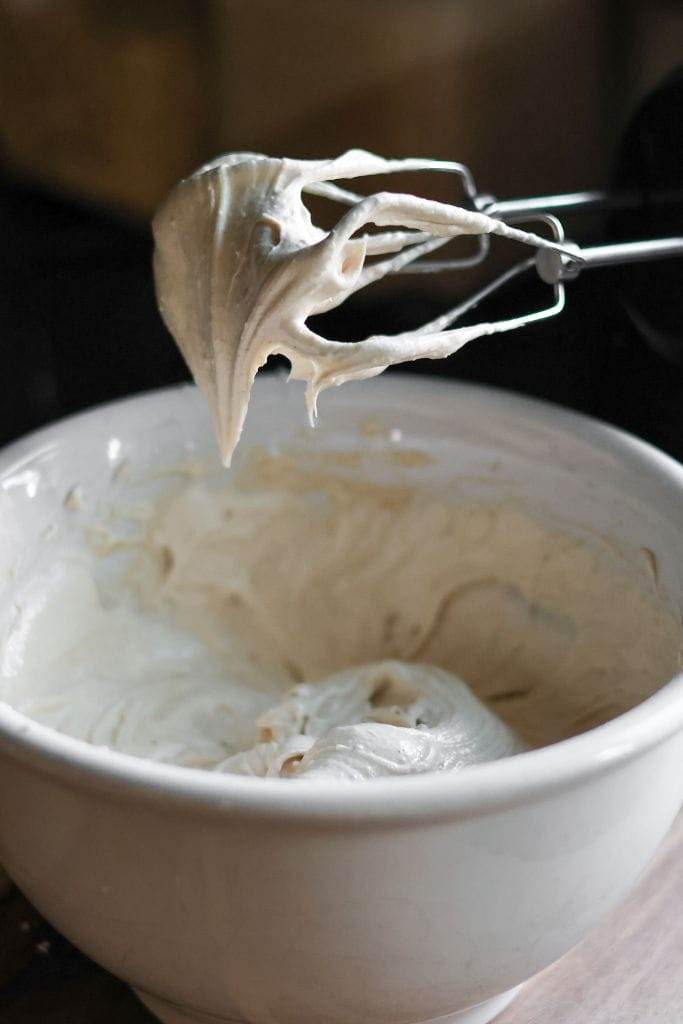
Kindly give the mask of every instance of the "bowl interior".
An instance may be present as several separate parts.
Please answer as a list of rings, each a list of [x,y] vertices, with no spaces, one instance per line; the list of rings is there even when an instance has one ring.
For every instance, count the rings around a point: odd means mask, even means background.
[[[300,390],[268,375],[256,387],[235,469],[258,447],[273,456],[296,449],[300,458],[353,451],[363,457],[352,470],[388,487],[398,482],[425,492],[437,488],[468,516],[473,508],[506,508],[508,517],[489,543],[491,568],[450,615],[446,608],[440,633],[422,658],[457,672],[533,745],[548,744],[609,720],[650,695],[672,676],[680,663],[683,568],[675,555],[681,545],[676,513],[683,491],[682,473],[674,463],[639,442],[583,418],[501,392],[401,377],[364,382],[324,396],[320,425],[312,433],[305,423]],[[199,475],[218,487],[227,479],[218,461],[205,404],[194,389],[186,387],[151,394],[98,409],[38,433],[7,450],[1,462],[0,629],[5,637],[11,630],[20,588],[70,544],[98,540],[98,528],[107,524],[97,568],[99,586],[110,587],[130,565],[131,550],[111,540],[111,521],[116,518],[114,541],[127,540],[141,532],[138,510],[182,490]],[[513,557],[518,534],[529,516],[563,536],[558,555],[535,568],[539,592],[560,594],[558,607],[527,599],[515,586]],[[590,597],[594,630],[579,661],[571,661],[577,642],[571,626]],[[625,581],[605,590],[601,574],[608,569]],[[334,650],[340,623],[330,620],[329,650]],[[305,616],[294,613],[292,634],[306,629]],[[377,659],[395,654],[375,644],[367,653]],[[418,545],[412,570],[419,591],[420,553]],[[570,593],[578,577],[591,594]],[[348,667],[335,656],[327,671]],[[504,580],[489,582],[498,563]]]

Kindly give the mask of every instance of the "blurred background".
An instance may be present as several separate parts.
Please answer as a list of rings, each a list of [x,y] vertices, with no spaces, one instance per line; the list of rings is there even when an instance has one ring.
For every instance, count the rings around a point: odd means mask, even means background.
[[[607,186],[614,177],[615,158],[632,112],[683,57],[683,3],[673,0],[374,0],[0,0],[0,443],[83,406],[187,378],[186,370],[156,311],[152,284],[149,218],[173,182],[218,152],[247,149],[277,155],[320,157],[358,145],[388,156],[423,155],[467,162],[481,187],[501,198]],[[447,362],[418,365],[417,370],[491,383],[537,394],[626,426],[683,458],[683,372],[638,331],[622,299],[631,281],[615,271],[593,271],[571,285],[563,317],[511,335],[478,341]],[[474,280],[452,276],[401,278],[335,313],[332,335],[352,340],[375,331],[411,327],[449,305]],[[647,225],[590,218],[567,223],[569,235],[582,242],[649,230]],[[521,289],[482,315],[510,315],[544,300]]]

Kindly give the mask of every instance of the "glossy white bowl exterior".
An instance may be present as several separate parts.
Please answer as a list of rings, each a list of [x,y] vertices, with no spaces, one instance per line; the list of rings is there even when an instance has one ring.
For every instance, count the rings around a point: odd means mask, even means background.
[[[564,954],[632,887],[673,820],[683,797],[683,680],[679,677],[631,712],[578,738],[463,773],[347,784],[238,778],[157,765],[89,746],[39,726],[0,703],[0,861],[43,914],[82,950],[143,993],[168,1022],[245,1020],[265,1024],[412,1024],[486,1004],[453,1021],[486,1022],[503,1004],[494,1000]],[[341,435],[361,418],[376,412],[405,430],[408,441],[429,438],[464,474],[480,467],[478,487],[521,495],[563,511],[565,518],[600,528],[611,527],[625,541],[652,549],[673,605],[683,605],[683,468],[650,447],[590,420],[501,392],[400,376],[369,381],[323,397],[321,442]],[[112,482],[111,450],[141,467],[210,445],[209,424],[195,390],[182,388],[135,398],[62,422],[13,446],[0,455],[0,573],[23,551],[27,560],[71,486],[104,495]],[[258,382],[244,444],[290,437],[302,428],[301,393],[272,377]]]

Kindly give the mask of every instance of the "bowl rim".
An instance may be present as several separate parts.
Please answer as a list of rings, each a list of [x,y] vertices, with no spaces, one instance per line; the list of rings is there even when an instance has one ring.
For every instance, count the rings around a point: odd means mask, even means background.
[[[179,805],[196,812],[297,824],[302,821],[363,827],[373,824],[411,825],[423,822],[477,816],[539,800],[615,770],[673,737],[683,726],[683,671],[631,710],[577,736],[511,757],[472,767],[460,774],[434,773],[363,781],[260,779],[157,763],[80,741],[37,723],[0,700],[0,754],[79,789],[88,789],[104,796],[149,801],[157,809]],[[618,456],[634,469],[647,469],[683,503],[683,466],[646,442],[598,420],[551,403],[497,388],[400,372],[361,385],[390,393],[390,397],[415,399],[417,392],[448,391],[451,400],[455,391],[564,428],[590,442],[593,447]],[[61,431],[80,430],[107,413],[125,414],[127,410],[164,405],[183,390],[196,391],[183,383],[119,399],[64,418],[19,439],[0,451],[0,479]]]

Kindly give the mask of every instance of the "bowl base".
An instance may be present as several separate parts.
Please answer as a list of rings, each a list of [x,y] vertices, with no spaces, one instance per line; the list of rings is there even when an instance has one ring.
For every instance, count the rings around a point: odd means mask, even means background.
[[[233,1019],[182,1008],[155,996],[135,990],[139,1000],[164,1024],[244,1024]],[[509,1005],[522,987],[518,986],[468,1009],[414,1024],[488,1024]]]

